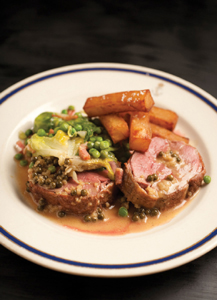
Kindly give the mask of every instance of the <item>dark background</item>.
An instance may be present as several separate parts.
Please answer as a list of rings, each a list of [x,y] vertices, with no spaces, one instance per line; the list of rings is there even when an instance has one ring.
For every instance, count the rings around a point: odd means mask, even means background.
[[[67,65],[92,62],[114,62],[134,64],[157,69],[176,75],[197,85],[217,98],[217,1],[168,1],[111,1],[107,0],[97,1],[54,1],[34,1],[4,1],[0,8],[0,91],[27,77],[46,70]],[[0,245],[0,296],[1,300],[12,299],[150,299],[177,299],[200,299],[213,300],[217,299],[217,248],[197,260],[176,269],[157,274],[132,278],[120,278],[114,279],[82,277],[59,273],[34,264],[14,254]]]

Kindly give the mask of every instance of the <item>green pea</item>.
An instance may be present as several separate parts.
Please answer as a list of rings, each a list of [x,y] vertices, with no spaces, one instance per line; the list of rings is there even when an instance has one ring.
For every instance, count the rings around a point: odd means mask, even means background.
[[[109,156],[108,157],[112,158],[116,158],[115,157],[114,153],[113,153],[109,151],[108,154]]]
[[[76,131],[81,131],[83,129],[82,125],[78,124],[74,124],[76,125],[74,127]]]
[[[96,137],[91,137],[90,136],[89,141],[94,142],[96,141]]]
[[[87,148],[90,149],[94,147],[94,143],[89,141],[87,144]]]
[[[206,184],[209,184],[211,181],[211,177],[209,175],[205,175],[203,179]]]
[[[107,150],[101,150],[100,153],[100,157],[103,158],[108,158],[109,156],[109,154]]]
[[[59,129],[60,131],[60,127],[56,127],[54,130],[54,134],[56,134]]]
[[[109,144],[108,141],[101,141],[100,144],[100,149],[103,150],[109,148]]]
[[[100,152],[94,148],[91,148],[89,151],[90,155],[95,158],[99,158],[100,156]]]
[[[13,157],[17,160],[21,160],[23,158],[23,154],[22,153],[18,153]]]
[[[68,110],[75,110],[75,107],[71,105],[68,107]]]
[[[76,132],[75,128],[72,127],[70,130],[69,134],[73,136]]]
[[[96,141],[100,141],[99,142],[103,141],[103,138],[101,136],[97,136],[96,139]]]
[[[29,165],[30,170],[32,167],[33,169],[34,163],[34,162],[31,162]]]
[[[60,112],[63,114],[68,114],[67,110],[65,109],[64,109]]]
[[[81,118],[82,117],[83,117],[81,112],[78,112],[74,114]]]
[[[95,133],[100,134],[102,131],[100,127],[97,127],[95,131]]]
[[[27,137],[25,133],[24,132],[20,132],[19,135],[19,139],[25,140]]]
[[[31,129],[27,129],[29,130],[26,130],[25,134],[27,137],[31,135],[33,133]]]
[[[24,167],[25,166],[28,164],[27,160],[20,160],[20,165]]]
[[[60,130],[65,131],[63,132],[67,132],[69,127],[69,126],[70,125],[65,122],[60,125]]]
[[[94,147],[98,150],[100,150],[100,143],[101,142],[97,141],[94,143]]]
[[[28,139],[29,141],[28,137],[25,141],[25,145],[29,144],[28,143]]]
[[[37,135],[42,137],[43,136],[47,135],[46,134],[45,130],[44,129],[40,129],[37,131]]]
[[[56,167],[52,165],[53,166],[49,166],[48,169],[51,173],[55,173],[56,169]]]
[[[113,146],[112,145],[112,141],[109,139],[105,139],[105,141],[109,143],[109,147]]]
[[[48,137],[53,137],[54,135],[53,134],[49,134]]]
[[[127,217],[128,215],[128,210],[124,207],[122,207],[124,206],[120,207],[118,212],[119,216],[123,217]]]

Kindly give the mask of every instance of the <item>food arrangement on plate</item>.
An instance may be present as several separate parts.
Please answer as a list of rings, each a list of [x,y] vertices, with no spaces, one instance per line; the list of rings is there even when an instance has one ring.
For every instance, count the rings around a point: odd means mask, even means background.
[[[26,183],[26,191],[32,195],[38,211],[53,211],[60,219],[69,215],[73,217],[78,216],[85,223],[107,221],[106,212],[115,206],[118,219],[128,218],[133,222],[146,222],[150,218],[157,218],[166,211],[178,206],[183,202],[193,197],[201,185],[209,183],[211,179],[206,173],[204,163],[197,149],[189,144],[189,139],[174,132],[179,117],[175,112],[154,106],[154,101],[149,90],[136,91],[120,92],[87,99],[82,112],[75,112],[74,106],[70,106],[60,113],[44,112],[35,118],[34,127],[18,134],[20,139],[16,144],[17,153],[15,157],[28,173],[28,179]]]

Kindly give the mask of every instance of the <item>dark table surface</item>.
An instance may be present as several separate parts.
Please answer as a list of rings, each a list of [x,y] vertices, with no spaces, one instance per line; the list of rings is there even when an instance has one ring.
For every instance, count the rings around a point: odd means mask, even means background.
[[[217,98],[217,38],[217,1],[206,0],[192,1],[111,1],[107,0],[97,1],[70,1],[64,0],[57,2],[45,0],[33,1],[5,1],[0,10],[0,91],[27,77],[46,70],[67,65],[92,62],[114,62],[134,64],[162,70],[192,82]],[[213,300],[217,299],[217,248],[192,262],[172,270],[157,274],[131,278],[118,278],[114,279],[81,277],[57,272],[32,263],[14,254],[0,245],[0,296],[1,300],[10,299],[162,299],[200,299]]]

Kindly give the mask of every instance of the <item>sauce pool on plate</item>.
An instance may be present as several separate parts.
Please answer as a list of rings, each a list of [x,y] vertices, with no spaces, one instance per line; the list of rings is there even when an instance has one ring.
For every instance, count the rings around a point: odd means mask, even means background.
[[[126,217],[122,217],[118,215],[118,210],[121,205],[120,203],[116,203],[108,208],[103,210],[104,216],[105,216],[104,220],[98,220],[95,222],[84,222],[83,216],[67,215],[61,218],[57,214],[57,212],[54,207],[53,213],[51,210],[49,212],[45,210],[43,211],[38,211],[37,205],[34,201],[33,197],[26,190],[27,173],[28,167],[21,167],[17,161],[16,172],[16,178],[19,189],[26,203],[35,210],[35,212],[40,214],[44,216],[50,220],[60,225],[69,229],[81,232],[93,234],[106,235],[121,235],[125,234],[142,232],[164,224],[170,221],[187,205],[190,201],[183,200],[183,202],[178,206],[172,209],[164,211],[156,216],[147,216],[143,219],[137,222],[132,221],[133,208],[129,208],[129,215]]]

